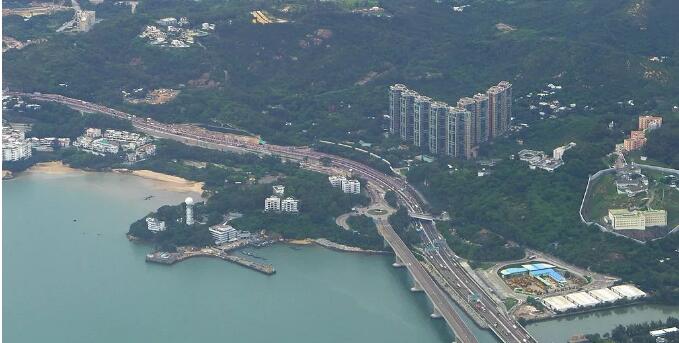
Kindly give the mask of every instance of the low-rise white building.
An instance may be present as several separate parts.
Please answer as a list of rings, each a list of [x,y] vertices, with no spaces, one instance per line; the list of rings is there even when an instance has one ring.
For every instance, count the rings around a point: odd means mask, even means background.
[[[265,202],[264,209],[266,212],[273,211],[280,211],[281,209],[281,201],[280,197],[276,196],[272,196],[267,198],[266,197]]]
[[[147,217],[146,219],[147,225],[147,229],[155,233],[158,232],[165,231],[166,227],[165,222],[152,217]]]
[[[286,212],[290,212],[295,213],[299,212],[298,206],[299,202],[299,201],[291,197],[289,197],[281,201],[281,211]]]
[[[118,145],[111,143],[108,139],[104,138],[99,138],[94,140],[93,140],[91,145],[91,149],[97,152],[105,153],[116,154],[118,153],[120,149]]]
[[[85,136],[87,137],[94,138],[98,138],[102,136],[102,132],[101,129],[97,128],[88,128],[87,130],[86,128]]]
[[[345,193],[356,194],[360,194],[361,190],[361,186],[359,181],[354,179],[350,180],[343,180],[341,185],[342,187],[342,191]]]
[[[25,140],[12,140],[4,141],[3,139],[2,150],[2,161],[17,161],[29,158],[32,156],[31,144]]]
[[[331,186],[337,188],[337,187],[341,187],[343,182],[347,180],[346,177],[337,175],[333,175],[328,177]]]
[[[216,225],[209,228],[209,231],[215,240],[215,244],[221,244],[235,241],[239,239],[239,231],[234,228],[230,225],[226,224],[219,224],[221,225]]]

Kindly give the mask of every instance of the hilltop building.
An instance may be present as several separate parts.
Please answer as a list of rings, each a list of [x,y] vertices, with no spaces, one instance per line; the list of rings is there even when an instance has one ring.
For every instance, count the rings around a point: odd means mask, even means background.
[[[626,194],[629,198],[645,192],[648,190],[648,178],[641,172],[641,168],[637,165],[633,164],[621,164],[616,166],[616,173],[615,182],[618,195],[619,194]]]
[[[281,185],[276,185],[272,187],[273,193],[274,195],[279,196],[283,196],[285,192],[285,186]]]
[[[96,19],[96,11],[91,11],[85,10],[83,11],[76,11],[74,18],[75,28],[76,26],[77,31],[84,32],[88,32],[92,28],[95,23]]]
[[[639,118],[639,122],[638,129],[641,130],[652,130],[661,127],[662,123],[662,118],[663,117],[646,115],[647,116],[640,116]]]
[[[644,230],[648,227],[659,226],[667,226],[667,212],[664,210],[648,210],[644,211],[638,210],[634,211],[630,211],[626,209],[609,209],[608,217],[614,230]]]
[[[436,155],[446,155],[458,158],[471,159],[476,157],[479,145],[503,134],[508,130],[512,114],[512,85],[506,81],[502,81],[498,85],[490,87],[485,94],[476,94],[472,98],[466,97],[460,99],[455,106],[433,100],[414,91],[401,84],[396,84],[389,87],[389,113],[390,123],[389,130],[391,134],[398,135],[404,141]]]

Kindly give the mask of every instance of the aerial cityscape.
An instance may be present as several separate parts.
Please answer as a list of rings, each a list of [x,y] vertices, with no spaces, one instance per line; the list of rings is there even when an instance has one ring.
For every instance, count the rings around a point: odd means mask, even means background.
[[[2,110],[3,234],[3,340],[14,342],[85,342],[230,340],[248,342],[341,342],[576,343],[679,342],[679,34],[679,2],[653,0],[560,1],[404,0],[182,1],[52,0],[33,2],[3,1]]]

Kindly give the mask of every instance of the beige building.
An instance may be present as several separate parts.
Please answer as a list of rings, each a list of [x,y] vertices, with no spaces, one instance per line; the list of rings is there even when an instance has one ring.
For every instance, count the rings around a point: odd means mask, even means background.
[[[608,217],[614,230],[643,230],[647,227],[658,226],[667,226],[667,214],[665,210],[632,211],[625,209],[609,209]]]
[[[640,116],[639,119],[639,130],[647,130],[647,129],[651,130],[657,128],[659,128],[662,124],[662,118],[663,117],[646,115],[647,116]]]

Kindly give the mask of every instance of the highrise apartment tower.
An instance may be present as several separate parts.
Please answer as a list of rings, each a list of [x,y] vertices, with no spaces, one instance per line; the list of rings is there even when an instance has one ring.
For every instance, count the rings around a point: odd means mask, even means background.
[[[429,116],[431,101],[430,97],[422,96],[416,96],[414,103],[413,138],[413,144],[418,147],[428,149],[429,141],[428,143],[429,127]]]
[[[475,120],[477,124],[476,129],[476,143],[479,144],[486,142],[490,139],[489,132],[489,124],[488,117],[489,105],[488,96],[480,93],[473,96],[473,98],[476,104],[475,108],[476,110],[476,120]]]
[[[472,98],[464,97],[459,99],[457,103],[457,107],[465,109],[471,113],[471,129],[472,139],[470,143],[475,146],[478,142],[478,138],[481,134],[476,130],[480,127],[479,118],[479,114],[477,110],[477,105],[476,101]]]
[[[446,151],[447,114],[448,104],[441,102],[434,102],[430,104],[429,123],[429,151],[433,154],[444,154]]]
[[[415,98],[420,95],[416,92],[411,90],[406,90],[401,93],[400,125],[400,136],[402,140],[409,142],[413,142],[414,114],[414,108]]]
[[[487,93],[489,104],[488,118],[489,126],[489,138],[494,138],[504,133],[508,129],[511,116],[512,94],[511,84],[506,81],[502,81],[497,86],[493,86],[488,89]]]
[[[390,86],[389,93],[389,104],[390,126],[390,133],[400,135],[400,125],[401,121],[400,117],[401,109],[401,96],[402,92],[407,90],[407,87],[401,84],[397,84]]]

